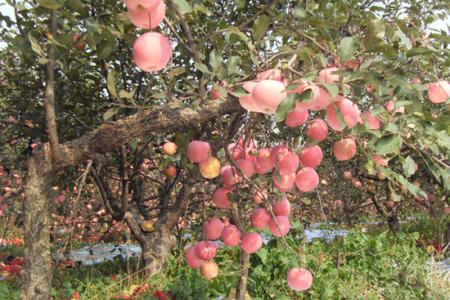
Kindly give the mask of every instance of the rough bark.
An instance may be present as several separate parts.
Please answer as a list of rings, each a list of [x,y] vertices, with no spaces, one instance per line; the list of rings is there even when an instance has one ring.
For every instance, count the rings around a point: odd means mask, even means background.
[[[172,234],[173,230],[169,231],[161,228],[152,232],[147,234],[143,231],[141,229],[139,225],[143,220],[139,213],[133,210],[127,211],[124,215],[124,220],[130,228],[133,234],[138,241],[142,249],[142,257],[144,264],[144,272],[146,276],[151,276],[160,272],[166,263],[167,255],[176,244],[176,237]],[[184,201],[188,201],[187,197]]]
[[[246,253],[241,248],[240,255],[240,278],[237,286],[236,293],[236,300],[245,300],[247,290],[248,276],[249,269],[250,265],[250,254]],[[231,214],[232,212],[232,219],[241,232],[245,232],[245,227],[242,220],[240,213],[240,203],[237,205],[232,207]]]
[[[397,210],[395,206],[392,208],[391,208],[386,217],[388,225],[392,231],[396,232],[400,231],[400,225],[397,214]],[[391,191],[388,184],[386,184],[385,188],[387,201],[388,200],[392,198],[391,193]]]
[[[63,160],[58,137],[56,120],[55,105],[54,78],[54,57],[55,47],[53,44],[49,46],[49,60],[46,66],[46,79],[44,103],[46,120],[46,125],[50,147],[51,147],[51,155],[45,156],[45,146],[42,151],[38,151],[29,158],[27,166],[28,168],[25,190],[27,197],[24,202],[23,208],[24,216],[24,234],[25,246],[24,257],[25,261],[21,299],[51,299],[52,266],[50,232],[50,189],[54,176],[53,168],[50,160],[46,160],[50,157],[54,164]],[[51,33],[56,37],[57,25],[56,10],[51,11]]]
[[[51,146],[52,154],[53,161],[56,163],[62,160],[62,154],[60,149],[60,145],[58,137],[55,107],[54,68],[55,60],[54,62],[55,49],[55,45],[52,43],[49,47],[49,57],[48,62],[46,66],[46,78],[45,93],[44,104],[45,110],[46,126],[48,137],[49,142]],[[52,9],[51,16],[51,32],[53,36],[56,36],[57,30],[57,22],[56,11]]]
[[[24,230],[25,250],[24,254],[25,264],[25,271],[23,275],[22,299],[50,299],[50,293],[52,277],[52,263],[50,249],[50,212],[49,189],[51,185],[53,176],[45,162],[40,155],[37,154],[30,157],[28,161],[28,171],[26,185],[26,190],[27,198],[24,202]]]
[[[163,232],[157,231],[152,234],[149,240],[142,245],[142,256],[144,263],[145,269],[145,273],[148,277],[152,276],[161,272],[165,266],[167,261],[167,256],[176,244],[176,237],[170,232]]]
[[[217,118],[223,115],[243,110],[235,99],[230,98],[225,100],[212,101],[198,109],[194,109],[191,107],[185,107],[179,102],[175,102],[170,104],[147,109],[114,122],[102,124],[96,129],[75,140],[61,144],[64,160],[59,164],[60,168],[76,165],[98,154],[108,153],[119,148],[122,145],[128,143],[135,138],[139,138],[150,133],[168,133],[187,128],[199,128],[206,122]]]
[[[351,203],[351,199],[344,197],[344,209],[345,217],[347,224],[347,225],[351,226],[352,224],[352,216],[351,218],[352,212]]]
[[[241,251],[241,271],[240,278],[236,294],[236,299],[239,300],[245,300],[247,287],[248,279],[248,273],[250,265],[250,254],[246,253],[243,251]]]

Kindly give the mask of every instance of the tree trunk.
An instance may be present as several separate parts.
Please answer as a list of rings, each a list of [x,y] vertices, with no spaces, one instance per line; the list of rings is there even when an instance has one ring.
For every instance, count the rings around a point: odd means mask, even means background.
[[[134,138],[143,136],[149,133],[155,134],[160,133],[166,134],[183,129],[198,127],[209,121],[230,113],[243,110],[233,98],[229,98],[208,103],[196,110],[190,107],[179,107],[179,101],[165,105],[153,107],[113,122],[104,123],[94,130],[74,140],[60,144],[63,160],[58,163],[58,171],[71,166],[76,166],[85,160],[94,158],[98,154],[104,154],[116,150],[119,146],[129,142]],[[51,201],[48,200],[49,190],[54,176],[51,164],[47,158],[51,156],[50,145],[47,143],[42,146],[42,152],[35,152],[28,162],[29,171],[26,184],[27,199],[24,204],[25,261],[22,291],[22,299],[50,299],[51,282],[52,276],[50,246],[50,209]],[[178,203],[179,212],[183,212],[185,203]],[[172,218],[177,221],[181,213]]]
[[[351,214],[352,216],[351,200],[350,200],[346,197],[344,197],[344,209],[345,217],[347,225],[352,226],[352,219]]]
[[[35,300],[44,299],[46,300],[51,298],[52,267],[50,235],[50,208],[49,193],[53,176],[41,155],[32,155],[28,161],[28,171],[26,183],[26,198],[23,206],[25,251],[24,255],[26,272],[24,272],[21,298],[27,300],[31,299]]]
[[[388,215],[387,218],[387,222],[391,230],[395,232],[399,232],[400,230],[400,222],[399,222],[395,206]]]
[[[246,292],[247,290],[248,274],[250,263],[250,254],[246,253],[245,252],[241,250],[241,270],[240,279],[237,290],[236,295],[236,299],[239,300],[245,300]]]
[[[148,240],[141,244],[142,250],[142,256],[144,264],[145,272],[146,276],[150,277],[161,272],[165,266],[167,262],[167,257],[168,255],[176,244],[176,237],[170,233],[166,233],[154,232]]]

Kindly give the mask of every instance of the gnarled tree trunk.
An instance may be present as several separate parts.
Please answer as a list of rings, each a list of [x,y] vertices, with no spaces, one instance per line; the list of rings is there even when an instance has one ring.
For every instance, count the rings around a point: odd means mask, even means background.
[[[52,278],[52,262],[50,248],[50,207],[49,196],[53,175],[42,156],[38,153],[30,157],[28,163],[28,171],[26,183],[26,197],[23,208],[24,213],[25,267],[22,290],[22,299],[46,299],[50,299],[51,284]]]
[[[145,268],[145,275],[150,276],[160,273],[166,264],[167,262],[167,256],[176,244],[176,237],[172,233],[168,232],[155,232],[147,241],[142,244],[142,256]]]
[[[154,134],[163,132],[168,133],[185,128],[197,127],[212,119],[241,110],[235,99],[230,98],[209,103],[196,110],[189,107],[180,107],[179,102],[149,108],[111,123],[106,123],[77,139],[60,144],[62,156],[62,160],[57,163],[58,170],[77,165],[84,161],[112,151],[129,142],[134,138],[150,133]],[[24,203],[25,263],[21,299],[50,299],[52,275],[50,245],[50,208],[49,191],[56,172],[52,160],[50,145],[46,143],[30,157],[28,164],[28,175],[26,180],[25,191],[27,198]],[[160,227],[171,228],[166,224],[175,224],[186,208],[187,202],[180,199],[175,203],[177,214],[165,213],[156,229]],[[150,259],[153,255],[147,255]]]

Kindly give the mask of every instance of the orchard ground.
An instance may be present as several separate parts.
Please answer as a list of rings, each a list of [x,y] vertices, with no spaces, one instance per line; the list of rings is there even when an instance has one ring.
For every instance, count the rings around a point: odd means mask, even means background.
[[[446,299],[450,291],[450,270],[438,270],[439,261],[445,258],[449,249],[439,249],[439,238],[443,231],[442,224],[443,219],[438,220],[422,215],[415,215],[415,221],[403,222],[401,232],[396,234],[389,232],[386,226],[364,226],[345,227],[350,231],[346,238],[337,238],[331,243],[318,239],[306,244],[304,234],[305,224],[298,221],[293,222],[291,231],[286,237],[287,244],[301,253],[303,264],[314,274],[314,283],[309,291],[297,293],[286,287],[284,276],[279,275],[287,273],[286,262],[293,257],[283,249],[283,240],[273,239],[251,257],[248,293],[247,299]],[[67,261],[60,261],[55,270],[52,292],[53,299],[165,299],[164,294],[174,296],[178,299],[233,299],[231,295],[239,279],[239,264],[235,263],[239,256],[239,247],[221,248],[215,259],[220,268],[220,274],[213,280],[204,279],[198,270],[190,269],[185,262],[183,249],[192,239],[179,244],[170,255],[167,267],[163,273],[150,279],[144,277],[140,271],[141,266],[138,259],[116,259],[96,265],[86,266]],[[20,245],[19,229],[16,233],[9,232],[6,240],[15,241],[18,245],[3,246],[0,251],[2,262],[2,279],[0,283],[0,299],[19,299],[20,275],[20,265],[17,272],[7,266],[21,258],[23,249]],[[74,241],[66,250],[76,249],[87,245],[82,241]],[[322,224],[323,229],[333,229],[333,225]],[[182,233],[198,235],[197,230]],[[55,250],[64,246],[56,243]],[[122,239],[117,239],[114,243],[122,243]]]

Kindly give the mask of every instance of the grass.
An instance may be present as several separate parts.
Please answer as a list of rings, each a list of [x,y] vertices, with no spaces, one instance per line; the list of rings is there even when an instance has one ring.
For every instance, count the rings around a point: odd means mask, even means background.
[[[303,237],[301,224],[296,223],[286,239],[288,246],[281,240],[273,240],[266,246],[251,256],[251,265],[248,290],[252,300],[273,299],[281,300],[286,299],[447,299],[450,292],[450,274],[436,271],[437,260],[444,255],[430,257],[415,226],[410,226],[412,231],[402,232],[397,235],[384,231],[364,233],[354,229],[346,239],[338,239],[331,243],[326,243],[318,240],[308,244],[300,242]],[[235,287],[239,278],[239,251],[235,248],[219,249],[216,260],[220,267],[220,275],[212,281],[203,280],[198,271],[188,268],[182,256],[182,249],[176,249],[170,257],[164,273],[149,279],[144,278],[141,273],[137,272],[139,268],[137,260],[116,260],[94,266],[61,267],[55,271],[52,294],[55,299],[70,299],[77,290],[81,299],[111,299],[115,296],[131,295],[138,287],[146,284],[151,287],[148,291],[135,299],[155,299],[152,295],[156,289],[173,292],[177,299],[190,299],[194,300],[226,298],[231,289]],[[315,278],[311,289],[302,293],[294,293],[287,287],[286,274],[289,268],[299,265],[309,269]],[[0,299],[18,299],[20,282],[17,277],[0,282]],[[8,253],[21,254],[20,248],[7,248]],[[293,249],[297,254],[291,253],[288,249]]]

